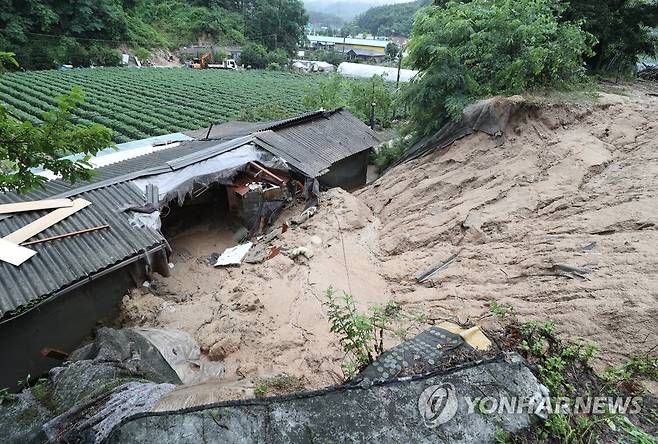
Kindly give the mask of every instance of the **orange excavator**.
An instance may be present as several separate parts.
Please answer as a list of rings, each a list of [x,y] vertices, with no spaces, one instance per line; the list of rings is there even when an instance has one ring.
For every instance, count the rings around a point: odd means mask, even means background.
[[[203,54],[200,59],[195,59],[191,65],[190,66],[191,68],[198,69],[205,69],[207,66],[207,61],[212,57],[212,53],[208,52],[208,53]]]

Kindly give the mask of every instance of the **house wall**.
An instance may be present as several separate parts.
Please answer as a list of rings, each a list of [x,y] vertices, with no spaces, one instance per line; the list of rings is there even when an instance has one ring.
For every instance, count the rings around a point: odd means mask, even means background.
[[[348,157],[337,162],[332,165],[327,173],[318,178],[321,186],[328,188],[336,187],[340,187],[344,189],[349,190],[365,185],[366,181],[368,160],[370,149],[366,150]]]
[[[0,367],[0,387],[7,387],[14,391],[17,387],[17,381],[23,379],[29,374],[33,380],[57,365],[61,365],[61,361],[43,356],[40,352],[42,348],[49,347],[69,353],[79,347],[83,340],[89,336],[98,321],[116,313],[121,300],[129,288],[134,287],[135,279],[143,279],[145,266],[144,262],[139,261],[91,281],[72,291],[58,296],[26,313],[0,325],[0,349],[3,363]]]

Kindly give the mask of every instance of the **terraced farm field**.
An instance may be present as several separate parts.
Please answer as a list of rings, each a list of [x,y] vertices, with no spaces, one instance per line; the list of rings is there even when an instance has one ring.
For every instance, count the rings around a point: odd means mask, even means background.
[[[318,76],[265,71],[195,70],[184,68],[153,68],[139,69],[117,68],[99,68],[64,71],[56,70],[6,74],[0,77],[0,102],[11,106],[19,118],[38,121],[43,112],[56,105],[55,97],[68,92],[74,84],[80,86],[85,94],[85,102],[75,114],[80,122],[97,122],[112,129],[117,143],[207,126],[211,122],[224,122],[235,118],[242,108],[276,103],[290,115],[306,111],[301,101],[306,88],[318,84]]]

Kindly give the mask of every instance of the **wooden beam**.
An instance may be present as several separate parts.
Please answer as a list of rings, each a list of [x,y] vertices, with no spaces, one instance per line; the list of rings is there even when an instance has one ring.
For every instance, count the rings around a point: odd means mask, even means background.
[[[92,227],[88,228],[66,233],[59,235],[53,236],[22,243],[21,245],[24,246],[32,245],[54,240],[62,239],[70,237],[77,235],[95,231],[107,228],[110,228],[110,225],[106,224],[100,226]]]
[[[7,262],[15,266],[18,266],[36,254],[37,252],[33,250],[23,247],[9,241],[0,238],[0,260]]]
[[[0,204],[0,214],[6,214],[29,211],[30,211],[68,207],[72,207],[74,203],[69,199],[51,199],[47,200],[30,201],[4,204]]]
[[[285,180],[279,177],[267,169],[252,161],[250,161],[249,164],[258,170],[269,176],[278,182],[281,186],[285,186],[286,184]]]
[[[23,227],[4,237],[3,239],[7,241],[19,244],[27,240],[84,208],[91,204],[91,202],[78,198],[73,201],[73,206],[69,208],[59,208]]]

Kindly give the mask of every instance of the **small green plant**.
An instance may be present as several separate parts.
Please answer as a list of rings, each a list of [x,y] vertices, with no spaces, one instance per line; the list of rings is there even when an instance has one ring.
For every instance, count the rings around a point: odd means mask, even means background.
[[[35,398],[41,401],[44,401],[48,394],[47,388],[48,378],[40,378],[31,388],[32,393]]]
[[[390,322],[399,314],[399,307],[391,302],[384,307],[376,306],[371,307],[372,315],[357,312],[355,301],[352,295],[344,291],[341,295],[337,295],[334,289],[330,287],[326,290],[328,317],[331,325],[330,331],[338,335],[341,344],[346,354],[341,367],[347,380],[349,379],[375,360],[384,351],[383,341],[384,331],[388,329]]]
[[[489,310],[492,315],[505,319],[516,314],[514,308],[511,304],[502,304],[498,303],[494,298],[489,303]]]
[[[654,381],[658,381],[658,357],[646,356],[633,356],[625,363],[619,366],[613,367],[605,371],[601,376],[608,385],[617,385],[637,377],[643,377]]]
[[[268,386],[265,384],[260,384],[255,387],[254,392],[255,396],[259,397],[263,397],[268,391]]]

